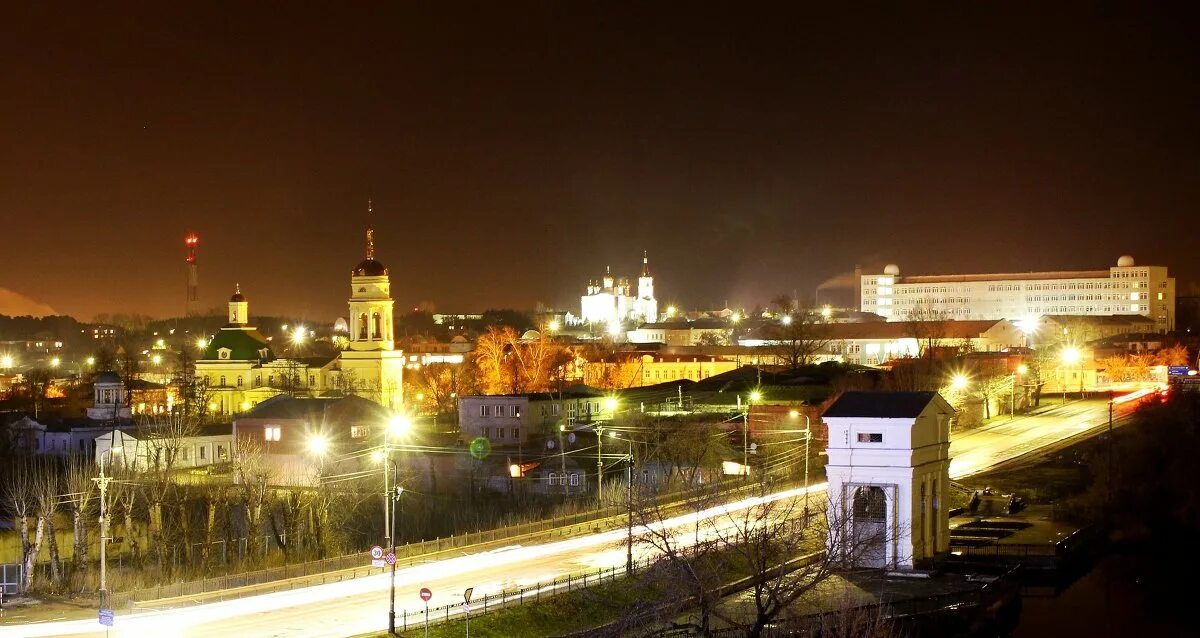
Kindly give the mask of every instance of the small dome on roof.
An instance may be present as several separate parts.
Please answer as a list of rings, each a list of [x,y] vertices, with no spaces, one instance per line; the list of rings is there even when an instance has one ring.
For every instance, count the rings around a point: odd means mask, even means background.
[[[461,335],[457,335],[451,339],[450,343],[468,343],[467,338]]]
[[[1135,265],[1135,262],[1133,257],[1129,255],[1123,255],[1118,259],[1117,266],[1120,267],[1131,267]]]
[[[110,371],[105,371],[98,374],[95,378],[94,383],[99,384],[119,384],[122,382],[120,377],[117,373]]]
[[[520,338],[521,341],[537,341],[540,337],[540,333],[536,330],[530,329],[523,333]]]
[[[887,275],[896,276],[900,274],[900,270],[898,265],[894,264],[887,264],[884,269],[884,274]]]
[[[235,284],[235,293],[231,296],[230,301],[231,303],[240,302],[245,302],[246,300],[245,296],[241,293],[240,288],[240,284]]]
[[[352,272],[352,276],[384,276],[388,275],[388,269],[379,261],[372,259],[365,259],[356,266]]]

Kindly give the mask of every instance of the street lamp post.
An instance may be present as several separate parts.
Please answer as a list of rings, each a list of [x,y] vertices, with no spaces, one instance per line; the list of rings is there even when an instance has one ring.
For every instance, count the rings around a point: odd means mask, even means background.
[[[108,485],[112,478],[105,476],[103,458],[100,465],[100,475],[91,480],[96,483],[100,493],[100,509],[99,514],[100,536],[100,546],[99,550],[100,560],[99,605],[101,610],[108,609],[108,599],[106,585],[106,546],[108,538],[108,531],[107,508],[106,504],[107,498],[106,494]],[[110,456],[111,454],[111,442],[110,444]]]
[[[761,399],[761,393],[755,389],[748,396],[747,407],[743,414],[743,475],[749,478],[748,450],[749,452],[748,429],[748,416],[754,401]]]
[[[391,547],[391,554],[392,558],[390,578],[389,605],[389,631],[390,635],[396,635],[395,624],[395,617],[396,565],[398,561],[395,556],[397,547],[397,536],[401,533],[396,529],[395,510],[400,509],[402,521],[402,501],[403,487],[398,484],[398,468],[395,461],[391,461],[394,483],[396,483],[394,498],[396,502],[396,506],[392,508],[392,525],[393,535]]]
[[[384,432],[384,444],[381,459],[383,464],[384,488],[385,546],[390,545],[394,557],[396,547],[395,538],[394,522],[395,507],[391,506],[393,496],[388,480],[389,465],[393,471],[393,477],[398,484],[398,467],[391,459],[391,445],[389,437],[393,436],[398,437],[407,434],[411,427],[411,423],[408,418],[402,415],[395,415],[390,419]],[[390,635],[396,635],[395,624],[395,564],[393,561],[391,576],[391,588],[389,604],[388,629]],[[401,488],[397,487],[397,495]]]
[[[788,415],[794,418],[802,416],[806,419],[805,440],[804,479],[804,506],[803,513],[804,521],[807,522],[809,515],[809,477],[810,445],[812,436],[811,429],[811,420],[807,413],[801,413],[797,410],[792,410]]]
[[[626,576],[632,576],[633,570],[632,548],[633,538],[632,532],[633,528],[632,516],[633,512],[632,487],[632,467],[634,462],[633,449],[633,439],[626,439],[628,446],[627,466],[626,470],[627,476],[627,496],[626,500],[627,510],[627,532],[626,547],[627,551]],[[612,438],[619,438],[616,432],[609,431]]]
[[[597,477],[598,501],[601,507],[603,507],[603,470],[602,447],[603,435],[605,428],[600,426],[596,426],[595,430],[597,434]],[[610,435],[614,434],[610,431]]]

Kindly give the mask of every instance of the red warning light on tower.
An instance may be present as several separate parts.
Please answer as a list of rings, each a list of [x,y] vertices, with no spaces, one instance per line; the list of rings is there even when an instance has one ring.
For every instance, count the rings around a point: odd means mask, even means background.
[[[196,259],[196,248],[198,245],[198,236],[193,233],[185,237],[185,246],[188,248],[187,263],[194,263]]]

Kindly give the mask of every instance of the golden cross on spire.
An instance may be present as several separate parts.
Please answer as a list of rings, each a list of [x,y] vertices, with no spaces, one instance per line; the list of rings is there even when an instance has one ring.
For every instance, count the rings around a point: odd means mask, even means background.
[[[373,211],[372,200],[368,199],[368,216],[366,232],[366,259],[371,260],[375,259],[374,233],[373,228]]]

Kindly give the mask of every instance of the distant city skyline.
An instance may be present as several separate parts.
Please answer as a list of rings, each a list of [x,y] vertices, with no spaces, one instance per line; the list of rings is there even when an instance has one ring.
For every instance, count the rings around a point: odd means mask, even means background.
[[[1200,190],[1195,164],[1200,132],[1193,106],[1200,100],[1193,7],[893,7],[868,16],[795,6],[786,13],[566,3],[463,8],[413,5],[289,8],[286,21],[265,6],[155,5],[131,8],[29,6],[14,8],[0,53],[14,63],[0,114],[11,125],[0,155],[0,215],[8,224],[0,257],[0,303],[90,318],[98,313],[183,314],[186,298],[185,235],[199,233],[199,308],[219,308],[240,282],[255,314],[282,314],[327,321],[344,314],[349,269],[359,260],[367,199],[374,199],[379,257],[390,268],[398,312],[426,301],[445,311],[578,306],[579,286],[606,264],[632,264],[649,249],[661,304],[692,308],[762,303],[793,291],[809,299],[823,282],[850,282],[853,269],[901,262],[908,273],[1009,272],[1103,268],[1120,253],[1172,269],[1182,295],[1200,276],[1189,225]]]

